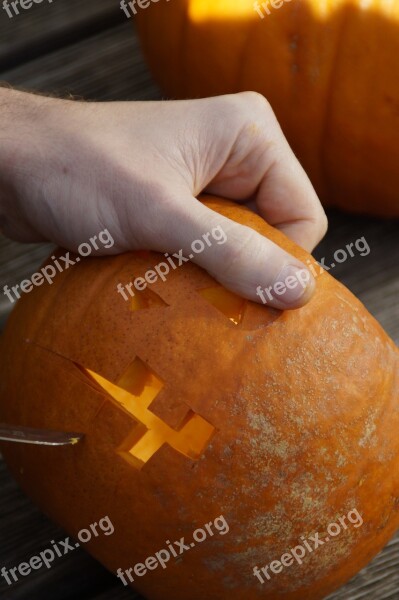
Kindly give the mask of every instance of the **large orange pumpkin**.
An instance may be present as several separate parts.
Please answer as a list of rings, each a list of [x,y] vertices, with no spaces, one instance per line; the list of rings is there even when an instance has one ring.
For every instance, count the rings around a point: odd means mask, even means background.
[[[308,305],[296,311],[281,312],[240,299],[222,289],[208,274],[190,262],[170,273],[166,282],[156,281],[126,303],[116,291],[117,284],[141,275],[165,258],[155,253],[130,253],[116,257],[86,259],[58,276],[51,287],[38,287],[18,303],[1,341],[1,420],[13,424],[85,433],[85,440],[70,448],[51,448],[2,443],[2,451],[15,477],[43,510],[73,535],[107,515],[116,529],[112,536],[95,538],[87,545],[90,552],[112,571],[150,564],[146,559],[184,537],[188,549],[181,555],[177,548],[166,566],[134,570],[134,586],[151,600],[231,600],[320,599],[345,582],[383,547],[399,524],[399,350],[355,297],[325,272],[318,277],[316,294]],[[224,215],[252,227],[305,261],[309,255],[246,209],[208,197],[207,204]],[[317,534],[324,544],[282,569],[274,562]],[[275,571],[263,585],[253,570],[273,563]],[[362,515],[357,527],[341,518],[350,513]],[[222,516],[212,536],[205,526]]]
[[[333,0],[329,2],[318,0],[275,0],[259,1],[263,20],[254,9],[254,0],[161,0],[138,12],[136,19],[145,54],[156,79],[170,96],[178,98],[208,96],[253,89],[267,97],[274,109],[290,142],[324,201],[349,210],[387,216],[399,216],[399,0],[367,2],[359,0]]]

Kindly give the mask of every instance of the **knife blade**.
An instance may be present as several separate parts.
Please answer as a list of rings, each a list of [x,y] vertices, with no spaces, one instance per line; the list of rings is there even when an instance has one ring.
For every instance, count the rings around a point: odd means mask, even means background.
[[[12,426],[4,423],[0,423],[0,441],[5,441],[30,444],[50,446],[57,446],[74,445],[80,442],[83,438],[85,434],[70,432],[63,432],[17,426]]]

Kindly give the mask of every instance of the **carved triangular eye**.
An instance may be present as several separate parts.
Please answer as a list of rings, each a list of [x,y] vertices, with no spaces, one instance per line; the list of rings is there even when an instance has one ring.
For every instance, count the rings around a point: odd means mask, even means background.
[[[213,426],[200,416],[189,410],[179,430],[175,430],[156,415],[150,411],[150,406],[164,386],[162,380],[153,373],[140,359],[136,358],[115,384],[89,369],[81,369],[84,373],[97,383],[109,396],[114,404],[136,420],[137,424],[117,450],[120,455],[137,469],[141,469],[148,461],[164,444],[168,444],[178,452],[191,459],[196,459],[200,458],[215,430]]]
[[[161,299],[162,298],[152,291],[148,289],[140,292],[136,292],[134,296],[130,299],[130,307],[132,311],[150,308],[159,307],[166,307],[169,305]]]
[[[246,300],[227,290],[221,286],[215,286],[199,290],[199,294],[236,325],[240,324],[242,320],[247,302]]]

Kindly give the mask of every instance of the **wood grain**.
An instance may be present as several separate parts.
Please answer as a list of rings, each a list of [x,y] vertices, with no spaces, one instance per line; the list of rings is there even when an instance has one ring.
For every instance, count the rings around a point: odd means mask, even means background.
[[[70,45],[14,68],[4,71],[0,75],[1,79],[16,87],[54,94],[63,97],[70,94],[88,100],[139,100],[160,99],[161,93],[154,83],[143,61],[137,37],[132,24],[127,20],[123,24],[87,38],[78,43]]]
[[[97,0],[93,1],[71,0],[42,0],[42,4],[35,4],[29,9],[19,9],[20,13],[10,18],[0,4],[0,72],[12,67],[27,63],[33,59],[71,44],[103,30],[108,29],[118,23],[123,23],[127,21],[119,7],[119,3],[114,0]]]

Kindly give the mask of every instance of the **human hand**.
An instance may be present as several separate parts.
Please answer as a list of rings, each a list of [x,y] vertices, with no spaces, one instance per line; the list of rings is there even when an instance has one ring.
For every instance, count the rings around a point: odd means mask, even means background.
[[[74,251],[95,233],[107,228],[116,242],[112,248],[98,250],[97,254],[111,254],[143,248],[165,252],[188,251],[192,242],[219,225],[228,237],[226,243],[210,247],[193,259],[228,288],[249,299],[260,302],[255,289],[268,287],[307,267],[263,236],[216,213],[195,198],[204,191],[238,201],[252,201],[260,215],[310,252],[326,232],[326,217],[312,186],[289,146],[265,98],[251,92],[207,99],[184,101],[88,103],[31,95],[6,89],[0,91],[0,224],[4,233],[14,239],[27,242],[49,240]],[[297,308],[309,300],[314,290],[314,279],[309,275],[308,287],[297,286],[268,304],[279,308]]]

